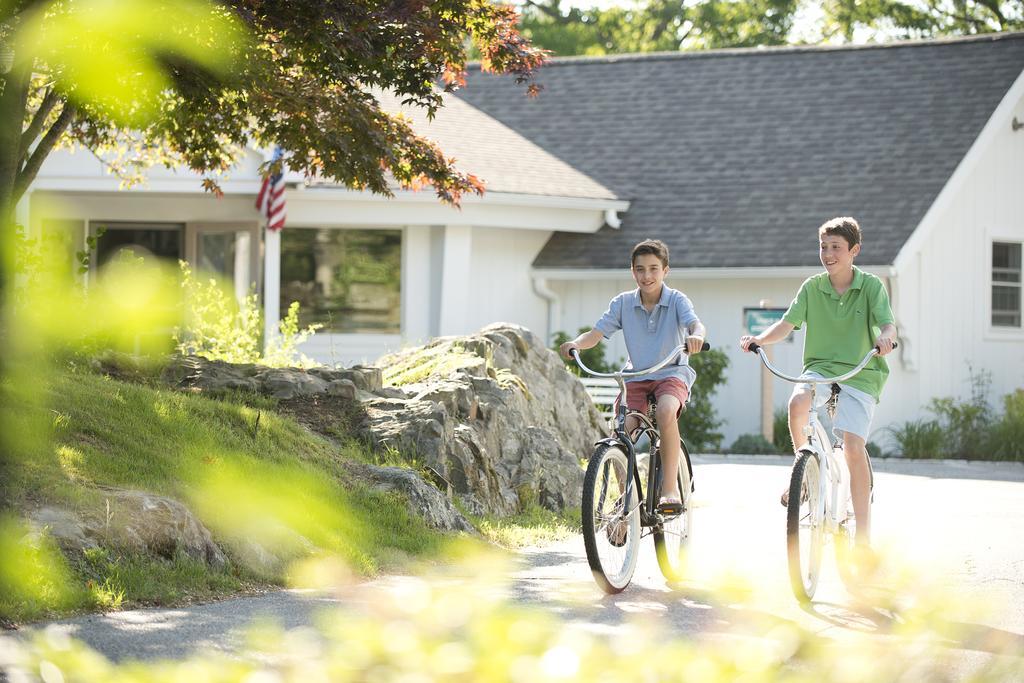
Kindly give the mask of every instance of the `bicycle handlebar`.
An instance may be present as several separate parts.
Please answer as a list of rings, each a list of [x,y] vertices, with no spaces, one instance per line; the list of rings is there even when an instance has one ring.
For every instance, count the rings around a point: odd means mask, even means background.
[[[875,355],[881,351],[878,346],[873,347],[858,364],[855,368],[844,374],[833,378],[820,378],[803,375],[795,377],[786,374],[780,371],[771,364],[766,355],[762,346],[752,342],[748,347],[747,351],[751,353],[757,353],[765,367],[774,375],[784,380],[796,383],[828,384],[842,382],[852,377],[861,371]],[[893,349],[898,348],[898,343],[893,342]]]
[[[580,358],[579,349],[571,349],[570,353],[579,367],[590,375],[596,377],[617,378],[635,377],[655,372],[663,368],[676,358],[677,355],[686,353],[686,344],[675,347],[665,358],[655,365],[649,368],[641,370],[620,371],[615,373],[600,373],[592,370],[585,365]],[[705,341],[702,346],[702,351],[706,351],[711,348],[709,343]]]

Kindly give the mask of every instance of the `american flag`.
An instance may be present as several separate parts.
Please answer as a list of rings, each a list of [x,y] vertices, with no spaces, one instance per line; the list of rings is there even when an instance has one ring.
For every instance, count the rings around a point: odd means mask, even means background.
[[[286,217],[285,184],[282,165],[280,172],[265,175],[257,197],[255,206],[258,211],[267,217],[267,227],[271,230],[279,230],[284,227]],[[281,159],[282,155],[281,147],[276,147],[271,161],[275,162]]]

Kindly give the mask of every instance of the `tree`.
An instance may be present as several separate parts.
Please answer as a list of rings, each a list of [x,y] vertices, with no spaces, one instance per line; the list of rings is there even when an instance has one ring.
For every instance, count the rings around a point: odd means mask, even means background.
[[[450,88],[461,83],[469,36],[486,69],[513,74],[535,92],[531,77],[544,55],[518,34],[516,10],[482,0],[333,1],[197,0],[0,0],[0,40],[13,62],[0,78],[0,209],[6,222],[47,155],[59,144],[80,144],[96,152],[121,151],[109,162],[128,182],[137,179],[137,169],[153,163],[182,164],[203,174],[206,188],[217,193],[217,177],[237,161],[246,144],[280,145],[290,170],[389,195],[389,176],[405,186],[431,185],[443,201],[458,203],[461,193],[483,190],[477,178],[459,172],[435,145],[415,135],[403,119],[383,113],[373,92],[392,92],[407,103],[424,107],[433,115],[443,100],[435,85],[442,81]]]
[[[898,0],[824,0],[823,38],[837,37],[850,43],[858,36],[871,39],[888,36],[899,38],[921,38],[950,35],[965,35],[1014,30],[1024,28],[1024,0],[922,0],[914,2],[902,2]]]
[[[752,0],[743,2],[728,0],[702,0],[694,4],[668,0],[634,0],[630,3],[606,8],[563,8],[560,0],[525,0],[521,26],[524,34],[535,44],[559,55],[588,55],[785,44],[797,9],[797,0]]]
[[[46,364],[41,355],[71,338],[67,331],[83,318],[66,296],[39,297],[15,319],[11,282],[15,280],[14,210],[48,155],[59,145],[83,145],[101,157],[128,182],[137,179],[139,170],[154,163],[182,164],[204,175],[203,186],[217,194],[219,174],[228,171],[249,144],[282,147],[282,164],[309,175],[389,195],[389,177],[406,186],[432,185],[440,199],[457,205],[461,193],[483,191],[475,177],[460,173],[435,145],[415,135],[404,119],[384,113],[373,93],[386,92],[434,113],[443,102],[435,84],[459,85],[469,44],[479,53],[484,69],[513,74],[533,92],[532,74],[545,55],[519,35],[515,10],[483,0],[221,0],[0,0],[0,482],[8,481],[5,470],[26,433],[38,433],[8,419],[8,406],[39,400]],[[143,298],[123,296],[127,290],[152,296],[155,287],[133,289],[141,280],[106,278],[118,301],[143,302]],[[120,338],[146,323],[142,314],[113,322],[110,315],[96,322],[120,333]],[[104,312],[103,299],[89,291],[96,310]],[[6,503],[0,485],[0,512]]]
[[[587,55],[828,42],[834,43],[971,34],[1024,28],[1024,0],[822,0],[803,4],[793,0],[698,0],[684,3],[665,0],[626,0],[606,8],[563,7],[562,0],[523,0],[522,31],[533,43],[558,55]],[[797,21],[798,9],[817,19]]]

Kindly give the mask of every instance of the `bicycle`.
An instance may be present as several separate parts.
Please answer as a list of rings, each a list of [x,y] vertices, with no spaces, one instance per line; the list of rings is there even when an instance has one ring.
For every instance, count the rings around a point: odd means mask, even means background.
[[[619,386],[620,394],[613,421],[613,435],[598,441],[589,462],[584,480],[582,510],[582,525],[588,562],[597,583],[608,594],[620,593],[630,583],[638,560],[642,529],[649,529],[654,541],[659,567],[667,580],[671,582],[682,579],[683,555],[692,530],[693,516],[692,496],[694,489],[692,465],[684,442],[680,439],[681,454],[677,477],[683,508],[679,514],[665,515],[658,512],[656,504],[664,476],[660,454],[660,437],[652,406],[646,414],[628,410],[625,399],[625,378],[650,374],[663,368],[681,354],[686,355],[685,344],[675,348],[667,357],[651,368],[613,373],[597,373],[584,365],[576,348],[571,353],[578,366],[591,376],[614,378]],[[638,455],[635,447],[645,436],[651,443],[650,453]],[[638,425],[631,435],[626,433],[627,417],[635,417]],[[646,482],[641,475],[641,464],[647,464]],[[703,351],[711,347],[705,342]]]
[[[803,430],[808,442],[799,449],[795,458],[789,486],[787,510],[787,553],[789,574],[794,595],[802,603],[811,602],[818,583],[825,535],[834,536],[837,564],[842,579],[849,587],[852,578],[846,571],[855,539],[856,524],[850,490],[850,478],[841,441],[832,442],[818,418],[817,389],[818,384],[830,384],[832,393],[825,405],[830,417],[834,417],[834,411],[840,389],[838,385],[860,372],[879,351],[877,347],[870,350],[855,368],[841,376],[830,378],[803,375],[796,377],[786,375],[771,364],[760,345],[751,342],[747,351],[757,353],[765,367],[774,375],[789,382],[811,384],[811,398],[808,424]],[[869,487],[873,492],[873,473],[869,460]]]

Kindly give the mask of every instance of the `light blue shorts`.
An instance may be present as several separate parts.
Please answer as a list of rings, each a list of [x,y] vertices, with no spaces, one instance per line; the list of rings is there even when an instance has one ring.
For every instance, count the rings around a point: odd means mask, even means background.
[[[836,410],[832,425],[833,435],[838,439],[843,439],[843,432],[849,432],[867,441],[876,405],[874,397],[863,391],[845,384],[840,384],[840,391]],[[817,384],[816,407],[821,409],[831,396],[831,384]],[[794,393],[802,391],[810,391],[811,386],[808,382],[795,385]],[[810,372],[807,376],[824,377],[818,373]],[[821,414],[824,418],[825,414],[823,410]]]

